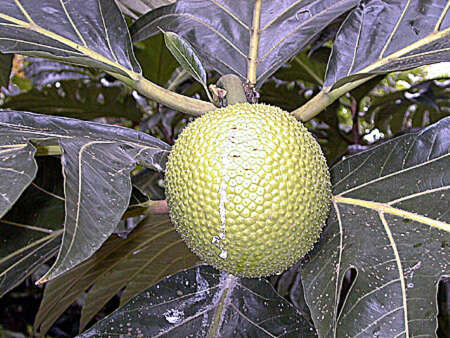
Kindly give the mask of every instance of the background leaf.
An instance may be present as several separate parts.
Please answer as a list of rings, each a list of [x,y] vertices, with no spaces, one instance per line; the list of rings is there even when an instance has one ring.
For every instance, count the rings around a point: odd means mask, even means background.
[[[175,4],[159,8],[148,13],[137,20],[131,28],[132,35],[134,41],[140,41],[157,33],[159,28],[176,33],[188,41],[195,49],[205,64],[222,74],[234,73],[243,79],[247,79],[248,62],[251,33],[253,29],[253,19],[254,15],[260,19],[260,27],[258,56],[257,81],[258,86],[284,63],[304,48],[323,30],[335,19],[357,4],[356,0],[336,0],[282,1],[263,1],[261,10],[254,13],[255,1],[251,1],[248,6],[244,6],[240,3],[232,0],[206,1],[201,2],[185,0],[179,0]]]
[[[141,73],[140,67],[134,57],[127,27],[120,11],[114,1],[106,0],[91,0],[62,2],[58,0],[47,0],[43,6],[42,2],[18,0],[5,0],[0,2],[0,51],[4,53],[18,53],[26,55],[39,56],[96,68],[128,77],[133,77],[133,73]]]
[[[4,163],[10,164],[11,171],[17,178],[12,190],[10,185],[12,181],[5,180],[0,183],[0,190],[5,191],[5,196],[11,201],[29,184],[36,170],[36,165],[33,158],[35,147],[29,143],[30,138],[37,143],[62,147],[63,152],[62,159],[65,181],[65,230],[62,244],[57,260],[49,272],[43,277],[43,281],[53,278],[72,268],[93,254],[114,230],[128,205],[131,192],[130,171],[139,163],[159,170],[163,169],[170,147],[160,140],[139,132],[126,128],[23,112],[3,111],[0,115],[1,144],[8,148]]]
[[[292,60],[277,71],[276,76],[278,79],[286,81],[307,81],[320,86],[323,86],[323,81],[326,70],[327,62],[331,52],[331,48],[321,47],[312,53],[304,51],[295,56]]]
[[[163,278],[182,269],[193,266],[199,259],[189,250],[171,224],[167,215],[154,215],[142,221],[130,234],[125,240],[114,235],[90,258],[65,274],[47,284],[42,302],[34,324],[34,331],[44,334],[65,310],[81,295],[87,290],[91,288],[85,299],[80,326],[84,328],[103,306],[121,290],[125,290],[121,295],[121,304],[125,304],[132,298]]]
[[[165,44],[163,34],[158,34],[136,44],[135,52],[138,60],[142,67],[144,77],[157,84],[165,87],[166,85],[177,67],[178,67],[178,63],[167,48]]]
[[[255,337],[269,336],[274,337],[316,337],[313,327],[297,313],[294,307],[285,300],[277,295],[267,281],[263,279],[255,279],[239,278],[219,272],[208,266],[201,266],[186,270],[165,279],[133,299],[126,305],[81,335],[81,337],[112,335],[170,336],[227,337],[240,333]]]
[[[309,261],[302,269],[302,275],[306,299],[311,309],[312,317],[320,335],[326,337],[330,336],[355,335],[388,337],[401,335],[410,336],[434,336],[436,328],[436,301],[437,285],[441,277],[450,274],[450,215],[449,211],[450,153],[450,118],[446,118],[420,132],[408,134],[388,141],[377,147],[344,160],[331,169],[333,184],[333,209],[320,242]],[[342,283],[345,273],[352,268],[356,269],[356,278],[338,313],[338,308]]]
[[[325,82],[325,86],[336,88],[347,82],[377,74],[409,69],[428,64],[446,61],[450,60],[450,14],[448,1],[438,0],[420,1],[400,0],[376,1],[362,1],[358,7],[347,17],[336,38],[327,71]]]
[[[15,287],[27,277],[35,272],[49,259],[57,254],[61,242],[64,217],[63,184],[60,161],[56,158],[50,157],[40,157],[38,159],[39,168],[36,178],[23,194],[14,206],[0,221],[0,226],[2,230],[2,235],[0,249],[0,297]]]
[[[410,87],[410,88],[393,91],[382,94],[375,94],[370,96],[370,103],[366,115],[366,119],[387,136],[395,135],[413,128],[421,128],[431,123],[434,123],[450,114],[450,81],[441,81],[431,80],[421,82]]]
[[[97,80],[98,75],[91,69],[70,64],[65,64],[57,61],[36,57],[26,57],[23,69],[26,78],[35,86],[44,86],[49,84],[53,84],[59,81],[72,80]]]
[[[140,121],[142,114],[142,109],[129,92],[118,86],[104,87],[98,82],[71,80],[59,81],[58,86],[38,88],[34,87],[29,91],[12,96],[7,97],[4,104],[0,107],[16,110],[32,111],[38,113],[63,116],[76,118],[84,120],[89,120],[101,117],[122,117],[132,121]]]
[[[9,55],[1,54],[0,52],[0,87],[8,87],[12,68],[13,59],[14,55],[13,54]]]

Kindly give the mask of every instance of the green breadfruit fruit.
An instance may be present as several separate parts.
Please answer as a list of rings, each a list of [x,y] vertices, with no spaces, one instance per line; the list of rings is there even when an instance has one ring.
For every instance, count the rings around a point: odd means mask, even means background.
[[[319,145],[303,125],[288,113],[276,107],[260,104],[245,104],[232,105],[207,113],[188,125],[178,138],[170,154],[166,171],[166,195],[172,222],[190,249],[205,262],[220,270],[242,277],[259,277],[280,273],[294,264],[310,250],[318,239],[327,217],[331,198],[329,171]]]

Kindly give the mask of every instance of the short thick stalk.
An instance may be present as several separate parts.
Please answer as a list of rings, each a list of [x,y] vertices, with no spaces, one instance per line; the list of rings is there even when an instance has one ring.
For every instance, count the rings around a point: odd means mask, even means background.
[[[227,105],[232,105],[238,103],[246,103],[247,100],[243,84],[239,77],[233,74],[228,74],[223,76],[217,81],[217,85],[221,88],[225,89],[227,93],[226,94],[226,101]]]

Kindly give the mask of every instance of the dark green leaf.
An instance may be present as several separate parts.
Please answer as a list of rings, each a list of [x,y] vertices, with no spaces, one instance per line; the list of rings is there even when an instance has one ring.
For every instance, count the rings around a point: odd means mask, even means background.
[[[158,34],[147,39],[146,40],[136,44],[136,56],[143,68],[143,74],[148,80],[165,87],[178,65],[178,64],[167,48],[162,34]]]
[[[126,128],[23,112],[9,111],[0,111],[0,141],[4,150],[2,162],[9,177],[4,174],[5,179],[0,182],[4,202],[0,205],[5,212],[31,181],[37,171],[33,156],[36,148],[30,143],[62,147],[63,152],[62,159],[65,181],[65,231],[62,245],[55,264],[41,281],[49,280],[72,268],[93,254],[115,229],[129,202],[131,190],[130,171],[139,163],[158,170],[163,169],[170,147],[162,141],[142,133]]]
[[[325,86],[336,88],[350,81],[374,75],[412,68],[428,64],[450,60],[450,14],[448,1],[438,0],[416,1],[407,0],[389,1],[363,1],[348,17],[341,28],[336,38],[326,75]]]
[[[129,335],[151,337],[160,336],[171,337],[186,336],[205,337],[227,337],[238,336],[261,337],[316,337],[314,328],[305,320],[301,317],[292,305],[275,293],[270,284],[264,279],[255,279],[239,278],[219,272],[208,266],[199,266],[179,273],[167,278],[134,298],[130,302],[84,333],[80,337]]]
[[[132,298],[163,278],[184,268],[191,267],[199,260],[187,247],[170,222],[169,217],[165,216],[152,217],[146,222],[153,227],[147,227],[146,233],[141,232],[139,239],[133,233],[135,240],[129,243],[134,247],[117,259],[108,271],[99,277],[88,293],[82,310],[81,323],[81,330],[85,327],[93,317],[116,294],[125,287],[121,296],[121,305],[125,304]]]
[[[1,107],[16,110],[23,110],[46,114],[56,115],[76,118],[86,120],[94,119],[100,117],[122,117],[134,121],[139,121],[142,116],[142,111],[135,99],[121,88],[116,86],[106,87],[97,82],[82,81],[74,80],[60,81],[58,87],[54,86],[50,87],[34,88],[29,91],[13,96],[9,96]]]
[[[287,1],[269,0],[263,1],[259,11],[255,0],[244,3],[237,1],[229,0],[211,1],[199,1],[179,0],[173,5],[162,7],[147,13],[134,23],[131,29],[134,41],[139,41],[157,33],[160,29],[177,33],[188,41],[193,46],[205,63],[222,74],[234,73],[245,80],[247,76],[252,31],[259,28],[259,36],[252,41],[258,42],[258,52],[256,78],[258,86],[284,63],[304,48],[324,29],[335,19],[356,5],[358,1],[354,0],[317,0],[299,1],[291,0]],[[260,27],[253,27],[256,18],[260,20]]]
[[[0,124],[0,170],[2,178],[0,185],[0,218],[4,216],[17,200],[29,184],[34,180],[37,170],[37,166],[35,162],[34,157],[36,150],[31,144],[24,142],[22,137],[17,135],[11,135],[8,129],[10,125],[4,125]],[[0,121],[2,121],[6,115],[4,111],[0,111]]]
[[[10,77],[12,68],[12,64],[14,55],[13,54],[7,55],[9,54],[1,54],[0,52],[0,87],[4,87],[7,88],[9,84]]]
[[[15,53],[56,59],[60,61],[97,68],[133,79],[135,73],[140,73],[140,67],[134,57],[127,26],[115,2],[108,0],[63,1],[55,0],[48,0],[43,3],[38,1],[22,0],[2,0],[0,4],[0,51],[4,53]]]
[[[437,285],[441,277],[450,273],[450,205],[450,118],[446,118],[422,131],[405,135],[388,141],[377,147],[344,160],[331,169],[333,184],[333,208],[321,240],[309,261],[302,269],[302,278],[305,288],[305,295],[320,337],[362,336],[372,337],[417,336],[435,336],[437,311],[436,304]],[[342,311],[338,313],[341,286],[345,273],[352,268],[356,269],[356,278],[342,306]]]
[[[129,235],[125,240],[114,235],[90,258],[65,274],[50,282],[46,287],[44,297],[35,320],[35,331],[44,334],[65,310],[82,294],[89,288],[92,287],[85,301],[80,325],[82,329],[98,311],[113,297],[122,289],[121,303],[126,303],[130,299],[168,275],[193,265],[199,260],[186,246],[171,224],[166,214],[158,216],[152,216],[140,223]]]
[[[0,259],[0,297],[12,289],[37,270],[50,258],[56,255],[60,245],[63,231],[64,211],[64,203],[61,197],[63,193],[63,178],[60,172],[61,166],[57,158],[38,158],[39,168],[37,176],[32,185],[28,187],[16,204],[0,221],[1,232]]]

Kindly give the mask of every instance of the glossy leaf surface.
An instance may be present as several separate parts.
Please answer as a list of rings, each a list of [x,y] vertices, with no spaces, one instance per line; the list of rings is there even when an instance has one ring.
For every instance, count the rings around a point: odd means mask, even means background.
[[[57,254],[62,239],[64,216],[63,181],[60,162],[57,158],[47,157],[38,158],[39,169],[36,178],[23,194],[14,206],[0,221],[1,232],[0,259],[0,297],[12,289],[40,268],[44,263]]]
[[[80,327],[84,328],[103,306],[121,290],[125,290],[121,296],[121,303],[125,304],[132,298],[163,278],[180,270],[194,265],[199,259],[192,254],[170,223],[167,215],[153,215],[144,220],[125,238],[114,236],[107,240],[104,244],[93,256],[64,275],[50,282],[46,287],[44,297],[35,320],[35,331],[44,334],[58,318],[76,299],[90,288],[83,307]]]
[[[310,307],[313,319],[320,335],[324,337],[341,336],[377,336],[381,337],[408,336],[434,336],[436,328],[436,301],[437,285],[441,277],[450,274],[450,216],[449,209],[450,191],[450,118],[446,118],[422,131],[398,137],[370,150],[341,161],[331,169],[334,194],[332,212],[319,244],[302,271],[306,299]],[[342,306],[342,311],[338,313],[341,286],[345,274],[351,267],[356,269],[356,278]]]
[[[32,0],[2,0],[0,4],[0,51],[4,53],[15,53],[56,59],[62,61],[97,68],[131,78],[134,73],[140,73],[140,67],[134,57],[127,26],[118,7],[114,1],[104,0],[69,1],[49,0],[44,2]]]
[[[131,191],[130,172],[139,163],[162,171],[170,148],[162,141],[131,129],[95,123],[23,112],[9,111],[0,111],[0,135],[2,163],[4,170],[9,176],[0,182],[0,189],[4,195],[0,204],[1,212],[5,213],[34,178],[37,168],[33,156],[37,149],[30,141],[43,146],[59,147],[63,150],[62,161],[65,180],[65,226],[63,242],[57,260],[49,273],[45,276],[44,281],[53,278],[70,269],[93,254],[114,230],[129,203]]]
[[[428,64],[446,61],[450,60],[450,2],[446,0],[392,0],[386,1],[375,0],[371,1],[361,1],[360,5],[349,15],[336,37],[325,80],[325,86],[336,88],[348,82],[377,74],[409,69]]]
[[[246,80],[249,69],[249,57],[253,57],[251,49],[257,48],[257,59],[256,82],[258,86],[287,60],[295,55],[309,43],[336,18],[349,10],[358,3],[354,0],[337,0],[279,1],[275,0],[265,1],[248,1],[244,7],[241,2],[230,0],[215,0],[199,1],[181,0],[172,5],[162,7],[148,13],[135,22],[131,29],[133,41],[139,41],[157,33],[160,29],[177,33],[188,41],[196,50],[205,63],[222,74],[233,73]],[[252,37],[252,32],[259,29],[259,34]]]
[[[301,317],[292,305],[275,293],[273,289],[265,279],[252,279],[238,278],[215,270],[208,266],[201,266],[186,270],[165,279],[134,298],[129,303],[98,323],[92,328],[84,333],[80,337],[116,335],[151,336],[175,337],[180,336],[213,337],[229,337],[239,335],[244,335],[254,337],[316,337],[315,331],[308,322]]]

